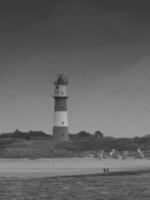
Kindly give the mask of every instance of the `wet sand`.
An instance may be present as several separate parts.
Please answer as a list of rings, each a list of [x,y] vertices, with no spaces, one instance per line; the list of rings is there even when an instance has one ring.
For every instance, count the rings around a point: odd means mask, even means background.
[[[150,172],[150,160],[142,159],[128,159],[124,160],[114,159],[107,159],[101,160],[94,158],[62,158],[48,159],[44,159],[39,159],[32,160],[26,159],[0,159],[0,176],[3,177],[49,177],[64,176],[94,174],[103,173],[103,169],[108,167],[110,172],[121,172],[134,171],[149,170]]]

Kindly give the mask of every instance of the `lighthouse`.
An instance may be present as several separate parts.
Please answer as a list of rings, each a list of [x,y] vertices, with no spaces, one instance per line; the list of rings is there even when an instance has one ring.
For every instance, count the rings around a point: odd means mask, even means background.
[[[54,82],[54,88],[55,86],[53,98],[54,98],[54,111],[53,128],[53,140],[59,142],[64,142],[69,141],[68,128],[68,118],[67,105],[67,101],[68,97],[67,90],[68,80],[64,75],[60,74]]]

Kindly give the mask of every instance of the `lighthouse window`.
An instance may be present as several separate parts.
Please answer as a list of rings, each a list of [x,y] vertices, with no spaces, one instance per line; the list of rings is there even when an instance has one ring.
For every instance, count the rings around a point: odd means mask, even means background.
[[[60,93],[63,94],[63,92]]]
[[[62,125],[64,125],[64,122],[62,122]]]

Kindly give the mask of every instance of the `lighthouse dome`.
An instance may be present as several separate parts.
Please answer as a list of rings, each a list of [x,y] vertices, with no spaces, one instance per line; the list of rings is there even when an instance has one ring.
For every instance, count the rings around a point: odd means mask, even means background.
[[[68,83],[68,82],[67,78],[63,75],[59,75],[55,83],[57,85],[67,85]]]

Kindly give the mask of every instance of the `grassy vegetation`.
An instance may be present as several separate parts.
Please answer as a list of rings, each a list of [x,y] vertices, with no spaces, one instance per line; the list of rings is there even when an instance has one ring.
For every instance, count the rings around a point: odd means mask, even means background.
[[[60,148],[58,144],[56,144],[49,140],[33,140],[15,139],[8,139],[6,140],[10,142],[7,145],[5,142],[6,139],[3,140],[5,144],[0,145],[0,158],[39,158],[44,157],[42,158],[60,157],[66,156],[69,157],[69,151],[68,153],[66,149]]]
[[[70,134],[70,142],[63,143],[59,143],[53,142],[51,136],[47,135],[41,131],[37,132],[31,131],[26,133],[16,130],[15,132],[6,134],[0,134],[0,158],[39,158],[64,157],[83,156],[89,154],[97,155],[97,153],[103,150],[107,153],[114,149],[119,152],[130,151],[134,155],[138,148],[145,150],[149,153],[150,147],[150,137],[148,136],[143,137],[127,138],[120,138],[104,137],[100,132],[96,132],[96,134],[92,134],[82,131],[77,134]]]

